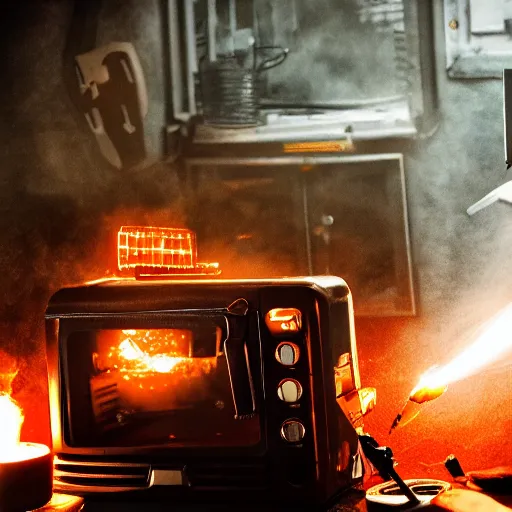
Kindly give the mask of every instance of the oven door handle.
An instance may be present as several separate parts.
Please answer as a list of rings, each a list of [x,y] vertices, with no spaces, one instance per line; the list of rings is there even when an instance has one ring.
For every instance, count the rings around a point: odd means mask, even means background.
[[[254,392],[254,387],[251,373],[246,339],[247,327],[247,318],[245,317],[228,315],[226,318],[228,323],[228,335],[224,343],[224,350],[226,358],[230,380],[235,410],[235,419],[247,419],[253,417],[256,411]]]

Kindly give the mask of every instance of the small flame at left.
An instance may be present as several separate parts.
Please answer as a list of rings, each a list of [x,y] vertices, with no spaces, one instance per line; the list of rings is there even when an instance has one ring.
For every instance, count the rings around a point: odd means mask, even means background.
[[[24,420],[24,416],[21,409],[14,400],[7,394],[0,394],[0,462],[10,462],[19,459],[20,443],[20,434],[22,425]]]
[[[33,443],[20,442],[20,433],[24,418],[22,410],[9,394],[3,393],[0,396],[0,511],[36,510],[47,504],[51,500],[53,489],[53,458],[50,450],[47,446]]]
[[[12,385],[19,369],[14,358],[7,356],[0,351],[0,360],[2,364],[2,371],[0,375],[0,511],[15,510],[33,510],[41,508],[49,502],[52,496],[53,484],[53,456],[48,446],[34,443],[19,441],[24,418],[23,410],[12,397]]]

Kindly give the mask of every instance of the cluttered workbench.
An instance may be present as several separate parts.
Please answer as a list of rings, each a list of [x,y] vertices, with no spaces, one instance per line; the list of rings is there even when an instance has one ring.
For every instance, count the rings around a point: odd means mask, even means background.
[[[444,463],[451,482],[429,479],[403,480],[395,469],[396,464],[391,448],[380,446],[371,436],[360,436],[361,448],[373,467],[378,473],[367,478],[365,484],[358,489],[353,488],[344,492],[329,506],[319,507],[314,510],[326,510],[330,512],[359,512],[412,511],[420,509],[436,511],[463,512],[504,512],[511,509],[512,501],[512,468],[501,468],[465,473],[457,459],[453,456],[448,457]],[[86,500],[82,497],[54,494],[52,501],[39,511],[44,512],[98,512],[106,510],[114,512],[134,512],[143,509],[148,512],[157,512],[169,509],[169,500],[148,502],[124,498],[97,495],[93,498]],[[312,509],[275,503],[254,504],[254,502],[244,503],[237,500],[233,503],[172,503],[172,510],[179,512],[201,512],[207,510],[219,512],[240,510],[241,506],[247,512],[273,511],[278,512],[293,512]]]
[[[273,511],[278,512],[297,512],[298,508],[288,509],[282,506],[272,506],[258,507],[250,504],[222,505],[205,504],[172,506],[168,503],[117,501],[96,499],[90,501],[80,497],[60,495],[56,494],[51,502],[39,512],[100,512],[104,511],[115,512],[135,512],[143,509],[147,512],[158,512],[171,510],[175,512],[202,512],[206,510],[216,512],[239,511],[242,507],[244,511],[249,512]],[[511,495],[485,493],[473,483],[466,484],[454,482],[451,489],[440,495],[435,499],[435,503],[422,508],[424,510],[462,512],[504,512],[511,510],[512,500]],[[365,492],[361,490],[353,490],[340,497],[339,502],[330,507],[329,512],[362,512],[404,510],[395,506],[368,506],[365,496]],[[498,477],[496,473],[492,479],[494,488],[499,492],[506,488],[511,488],[512,479],[503,475]],[[479,477],[491,480],[491,472],[480,472]]]

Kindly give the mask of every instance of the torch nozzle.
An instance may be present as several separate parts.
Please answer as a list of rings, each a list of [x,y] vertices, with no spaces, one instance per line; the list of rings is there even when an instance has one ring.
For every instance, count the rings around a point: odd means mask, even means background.
[[[414,419],[420,412],[420,402],[413,401],[410,396],[399,413],[394,420],[389,432],[390,435],[393,430],[399,426],[403,427]]]
[[[402,416],[402,415],[400,412],[395,418],[393,422],[389,431],[389,435],[391,434],[393,430],[397,427],[401,420]]]
[[[419,405],[433,400],[444,394],[448,387],[442,378],[440,380],[439,376],[444,376],[439,371],[439,367],[432,367],[422,376],[419,382],[410,393],[408,398],[401,411],[394,420],[390,429],[389,434],[399,425],[404,426],[415,418],[420,413]]]

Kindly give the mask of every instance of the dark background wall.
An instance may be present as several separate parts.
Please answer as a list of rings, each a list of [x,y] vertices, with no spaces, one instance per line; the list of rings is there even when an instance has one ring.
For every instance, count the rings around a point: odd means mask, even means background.
[[[72,25],[73,2],[66,0],[3,2],[0,7],[0,59],[3,64],[0,87],[0,248],[0,354],[1,366],[17,366],[20,372],[12,383],[13,393],[24,407],[26,416],[25,430],[28,438],[48,438],[48,429],[40,426],[47,417],[44,348],[43,315],[49,295],[61,286],[104,275],[114,269],[116,233],[120,225],[149,221],[161,224],[183,225],[176,174],[173,169],[158,161],[165,123],[165,62],[159,0],[107,1],[100,13],[97,34],[77,31]],[[136,47],[147,77],[149,108],[146,130],[151,162],[141,171],[126,172],[110,167],[100,156],[95,141],[84,128],[83,119],[77,115],[65,85],[66,72],[70,67],[65,58],[69,40],[95,40],[95,35],[99,45],[112,41],[131,41]],[[94,9],[95,1],[79,0],[77,6]]]
[[[71,2],[66,0],[8,1],[0,6],[0,61],[2,65],[0,96],[0,368],[16,365],[20,371],[12,384],[13,393],[25,409],[24,439],[48,440],[45,371],[43,317],[45,304],[51,292],[66,284],[104,275],[113,269],[113,240],[120,224],[148,222],[179,226],[188,224],[175,168],[158,160],[165,117],[165,57],[161,6],[159,0],[107,0],[98,29],[98,43],[122,39],[134,42],[147,76],[150,102],[147,133],[154,163],[139,171],[119,171],[106,165],[75,115],[62,80],[63,57],[71,18]],[[512,462],[507,442],[512,434],[510,414],[512,391],[511,357],[471,379],[453,385],[445,396],[427,406],[417,420],[388,438],[387,431],[396,412],[421,373],[434,363],[447,360],[465,346],[471,330],[510,301],[512,229],[512,212],[506,204],[495,205],[472,218],[466,217],[465,208],[509,177],[504,170],[501,85],[499,81],[448,81],[444,69],[441,1],[435,0],[439,91],[441,106],[440,128],[431,138],[413,143],[405,157],[413,253],[420,305],[419,316],[405,319],[359,319],[356,324],[363,382],[378,388],[379,404],[367,421],[368,430],[384,443],[391,443],[406,475],[444,475],[440,462],[453,451],[469,470]]]

